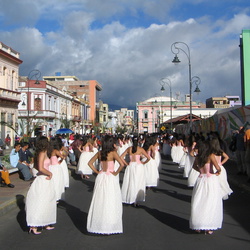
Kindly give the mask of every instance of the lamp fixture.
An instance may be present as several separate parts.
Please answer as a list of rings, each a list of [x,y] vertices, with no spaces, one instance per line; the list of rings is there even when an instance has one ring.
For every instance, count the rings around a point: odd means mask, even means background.
[[[174,59],[173,58],[172,63],[175,63],[176,64],[181,62],[178,57],[177,54],[175,54]]]

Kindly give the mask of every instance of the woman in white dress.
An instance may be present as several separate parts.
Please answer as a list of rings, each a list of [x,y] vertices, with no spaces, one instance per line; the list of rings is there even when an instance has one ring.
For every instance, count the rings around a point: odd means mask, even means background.
[[[216,230],[222,227],[223,213],[222,194],[218,176],[221,171],[221,169],[216,160],[215,155],[210,153],[210,149],[209,142],[205,141],[206,142],[199,143],[198,150],[198,154],[195,159],[193,167],[196,170],[200,173],[195,184],[192,195],[191,205],[190,228],[198,232],[205,231],[206,234],[212,234],[214,230]],[[214,165],[216,172],[212,169]]]
[[[58,201],[62,199],[64,199],[64,194],[65,190],[64,181],[63,169],[61,164],[64,159],[64,156],[60,153],[60,149],[61,145],[58,145],[61,143],[61,139],[59,138],[52,138],[50,141],[50,146],[48,150],[48,156],[50,159],[51,163],[49,169],[52,173],[53,175],[52,179],[53,179],[56,196],[56,200]]]
[[[66,139],[62,139],[66,136],[63,135],[62,138],[59,136],[56,136],[57,142],[59,146],[58,146],[60,153],[63,157],[58,159],[61,163],[60,165],[62,169],[63,174],[64,186],[66,188],[70,187],[69,186],[69,172],[67,162],[68,157],[69,153],[69,151],[68,146],[65,146],[64,140],[68,141]]]
[[[146,164],[150,159],[150,157],[149,157],[144,149],[138,146],[138,137],[134,136],[132,140],[133,142],[133,146],[128,148],[122,155],[121,158],[123,158],[127,155],[129,156],[130,160],[129,164],[126,168],[123,180],[122,189],[121,188],[122,194],[122,202],[128,204],[134,204],[135,207],[138,206],[138,202],[142,202],[145,201],[146,182],[145,173],[145,168],[144,164]],[[142,163],[140,159],[143,155],[147,160],[143,162]]]
[[[157,164],[155,160],[155,148],[156,138],[152,136],[147,136],[145,142],[143,146],[143,148],[147,153],[150,158],[150,159],[145,165],[146,184],[146,187],[150,188],[151,187],[156,187],[158,184],[159,174],[159,170]],[[142,161],[145,161],[145,156],[143,160],[142,158]]]
[[[212,138],[210,142],[211,152],[212,153],[214,154],[217,161],[221,169],[221,173],[219,176],[220,185],[223,193],[222,194],[223,200],[229,199],[228,198],[228,196],[233,193],[233,192],[228,183],[227,178],[227,174],[226,170],[223,165],[228,161],[229,157],[225,152],[221,149],[219,141],[217,138]]]
[[[183,177],[186,178],[188,178],[190,173],[195,159],[193,155],[193,151],[195,147],[196,144],[194,136],[190,135],[189,136],[187,140],[186,147],[186,153],[187,153],[185,162],[184,167]]]
[[[77,167],[76,173],[81,175],[81,178],[84,179],[89,179],[89,175],[92,175],[93,173],[92,169],[88,166],[89,159],[90,160],[93,156],[93,144],[89,141],[93,139],[88,138],[90,137],[84,136],[82,145],[78,147],[81,153]]]
[[[99,150],[98,139],[96,136],[94,136],[91,141],[92,146],[93,144],[93,150],[91,159]],[[96,163],[95,161],[94,165],[97,170],[100,170],[99,161],[100,160],[96,160]]]
[[[116,176],[122,169],[124,165],[123,161],[121,159],[118,155],[115,148],[115,141],[113,137],[107,134],[102,141],[102,150],[95,154],[95,155],[89,162],[90,167],[97,175],[96,179],[92,198],[88,214],[87,221],[87,231],[91,233],[102,234],[117,234],[123,232],[122,217],[122,205],[121,190],[118,182]],[[101,171],[98,171],[94,166],[94,162],[99,158],[101,162]],[[116,172],[114,169],[114,161],[118,161],[120,165]]]
[[[40,234],[42,233],[36,229],[39,227],[45,227],[45,229],[50,230],[55,229],[51,224],[56,224],[56,214],[57,210],[56,203],[56,198],[53,179],[52,178],[52,174],[49,170],[50,160],[47,155],[47,149],[49,146],[48,138],[42,135],[37,141],[35,154],[34,161],[34,167],[39,171],[36,178],[31,185],[28,191],[26,198],[26,217],[27,225],[30,227],[29,232],[32,232],[34,234]]]
[[[119,156],[121,156],[126,149],[125,141],[124,140],[124,136],[121,134],[120,134],[115,138],[116,150]],[[115,165],[115,171],[119,168],[119,164],[116,160]],[[127,166],[127,164],[124,158],[121,158],[125,166],[126,164]],[[119,175],[117,175],[117,179],[119,180]]]
[[[155,150],[155,159],[157,167],[160,169],[161,164],[161,160],[160,147],[159,139],[158,137],[154,137],[156,138],[155,143],[153,146],[154,146]]]
[[[176,158],[177,145],[177,141],[175,137],[174,137],[170,140],[171,152],[171,157],[173,162],[175,163],[177,161]]]

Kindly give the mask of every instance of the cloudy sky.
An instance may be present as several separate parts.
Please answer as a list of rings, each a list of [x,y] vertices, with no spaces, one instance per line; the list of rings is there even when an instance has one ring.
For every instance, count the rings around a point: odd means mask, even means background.
[[[0,0],[0,41],[20,52],[23,63],[20,67],[20,75],[27,75],[33,69],[39,69],[43,75],[54,75],[57,71],[64,75],[75,75],[81,80],[96,80],[102,84],[103,88],[100,98],[109,104],[115,104],[125,107],[133,107],[137,101],[141,101],[161,94],[161,79],[166,77],[171,80],[173,96],[179,95],[179,99],[184,100],[184,95],[189,92],[188,71],[188,57],[181,50],[178,56],[182,63],[175,66],[172,62],[174,55],[171,50],[171,45],[176,42],[182,42],[187,44],[190,50],[190,57],[192,72],[192,76],[198,76],[201,80],[199,87],[201,91],[200,95],[193,94],[194,101],[204,101],[212,96],[241,95],[240,86],[240,62],[239,37],[243,29],[250,29],[250,9],[249,0],[121,0]],[[169,88],[166,84],[164,95],[169,96]],[[185,44],[180,43],[181,48],[187,52]]]

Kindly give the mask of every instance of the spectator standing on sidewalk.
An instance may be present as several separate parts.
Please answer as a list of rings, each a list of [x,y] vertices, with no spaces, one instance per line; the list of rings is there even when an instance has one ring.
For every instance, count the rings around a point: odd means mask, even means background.
[[[236,141],[236,155],[238,171],[238,175],[246,174],[247,172],[245,161],[245,155],[246,151],[245,151],[244,134],[245,134],[244,127],[240,127],[239,132],[235,137]]]
[[[250,183],[250,129],[247,129],[245,132],[244,138],[246,150],[245,159],[247,174],[248,177],[247,182]]]
[[[12,167],[17,168],[21,171],[22,174],[25,181],[28,181],[32,179],[32,175],[28,166],[21,162],[19,156],[19,151],[21,148],[21,147],[20,143],[15,143],[14,148],[12,150],[10,154],[10,162]]]
[[[6,147],[7,148],[9,148],[10,147],[11,139],[8,133],[5,139]]]

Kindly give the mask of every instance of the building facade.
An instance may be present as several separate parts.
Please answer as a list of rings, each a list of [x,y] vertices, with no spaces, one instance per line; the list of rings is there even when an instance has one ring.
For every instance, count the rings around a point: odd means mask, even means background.
[[[99,132],[104,133],[110,131],[107,131],[108,125],[108,120],[109,114],[108,116],[109,109],[108,104],[104,103],[100,100],[98,103],[97,108],[97,112],[96,117],[98,118],[97,123],[99,128]]]
[[[224,97],[213,97],[206,99],[206,108],[215,108],[219,109],[232,107],[237,106],[241,106],[242,104],[239,96],[226,96]]]
[[[19,66],[23,61],[19,59],[20,55],[19,53],[8,46],[0,42],[0,117],[1,121],[0,128],[0,138],[4,139],[9,134],[11,141],[11,145],[13,145],[15,135],[15,131],[17,128],[18,106],[21,99],[20,94],[17,89],[18,89]]]
[[[156,96],[141,102],[138,102],[136,106],[137,114],[137,133],[157,133],[161,131],[162,125],[167,121],[174,118],[188,114],[190,114],[190,104],[188,100],[182,101],[172,98],[165,96]],[[208,109],[204,108],[204,104],[199,102],[192,102],[192,114],[193,114],[202,118],[206,118],[214,115],[218,110],[214,108]],[[170,126],[165,129],[171,130]],[[174,130],[174,125],[171,129]]]
[[[86,110],[85,114],[88,114],[88,117],[84,117],[84,123],[87,128],[90,128],[94,126],[97,120],[96,114],[97,104],[99,100],[97,100],[98,92],[102,90],[102,87],[100,83],[99,83],[95,80],[89,80],[85,81],[81,80],[74,76],[61,76],[59,72],[56,76],[45,76],[42,78],[50,84],[58,88],[63,89],[63,88],[70,92],[74,93],[74,95],[80,98],[84,99],[87,104],[86,107],[89,110]]]
[[[81,133],[86,130],[83,126],[83,120],[86,103],[72,93],[67,91],[64,89],[60,89],[50,84],[45,81],[28,79],[27,77],[20,77],[19,87],[18,90],[21,94],[21,101],[18,106],[18,122],[19,134],[31,136],[35,136],[37,130],[47,135],[54,135],[59,128],[69,128],[77,133]]]
[[[120,110],[116,110],[114,111],[116,115],[117,119],[117,126],[121,128],[129,134],[134,132],[134,128],[135,112],[134,110],[131,110],[127,108],[121,108]]]

